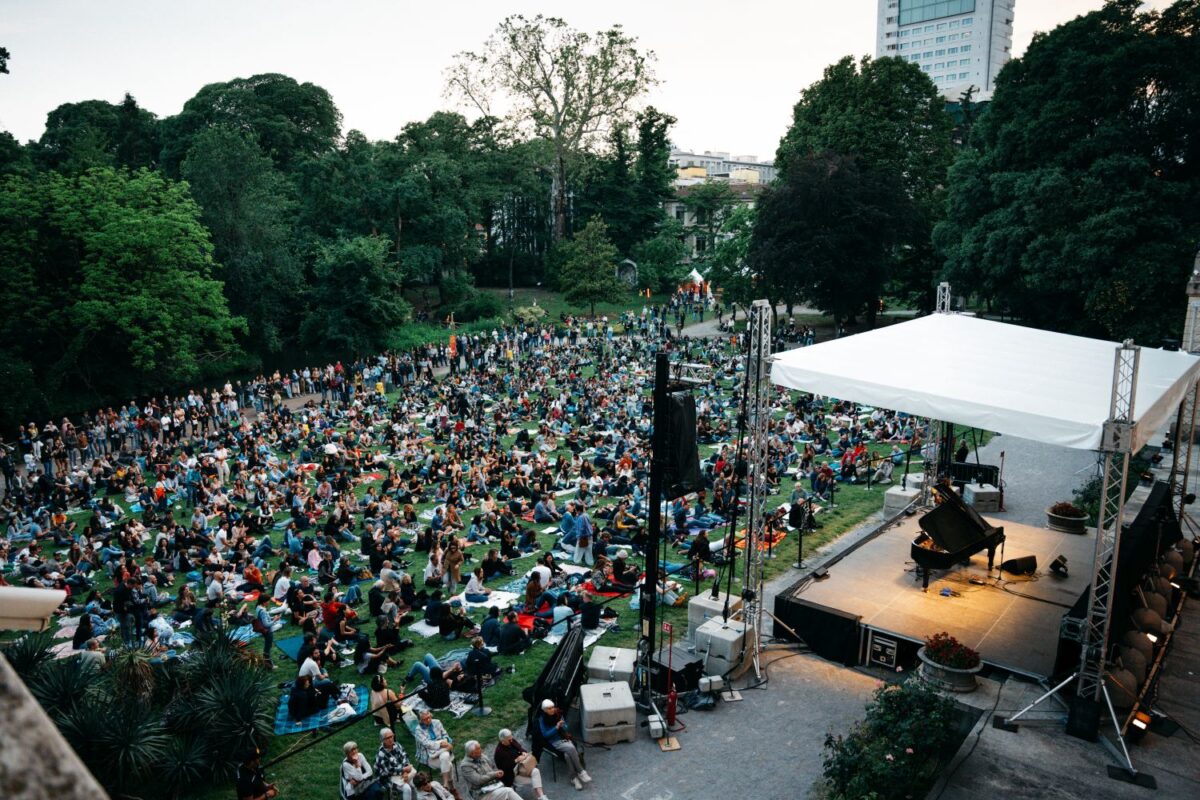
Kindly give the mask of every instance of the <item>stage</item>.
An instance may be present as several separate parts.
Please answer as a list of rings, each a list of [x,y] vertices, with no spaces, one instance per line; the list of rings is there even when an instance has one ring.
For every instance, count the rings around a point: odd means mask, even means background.
[[[984,516],[990,525],[1005,527],[1004,560],[1035,554],[1038,566],[1034,576],[987,573],[987,550],[973,555],[968,563],[947,571],[933,571],[928,592],[923,592],[910,556],[911,542],[920,532],[917,514],[900,521],[834,563],[823,580],[803,580],[777,596],[775,612],[820,655],[849,664],[868,663],[900,667],[914,663],[916,646],[929,635],[945,630],[980,653],[984,663],[1035,678],[1050,677],[1054,671],[1062,616],[1088,586],[1091,574],[1095,533],[1067,534]],[[1066,557],[1070,574],[1065,580],[1050,572],[1049,565],[1059,555]],[[998,549],[995,561],[997,568],[1003,559]]]

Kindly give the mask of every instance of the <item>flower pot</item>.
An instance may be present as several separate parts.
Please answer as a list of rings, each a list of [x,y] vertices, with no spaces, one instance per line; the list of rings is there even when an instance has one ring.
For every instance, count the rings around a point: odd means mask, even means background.
[[[968,693],[974,691],[977,687],[976,675],[982,668],[982,663],[966,670],[942,665],[935,662],[926,656],[926,647],[921,647],[918,651],[918,656],[921,662],[919,672],[922,678],[940,688],[944,690],[961,693]]]
[[[1046,510],[1047,518],[1047,522],[1049,529],[1061,532],[1077,534],[1085,534],[1087,531],[1087,517],[1072,517],[1064,516],[1052,513],[1049,508]]]

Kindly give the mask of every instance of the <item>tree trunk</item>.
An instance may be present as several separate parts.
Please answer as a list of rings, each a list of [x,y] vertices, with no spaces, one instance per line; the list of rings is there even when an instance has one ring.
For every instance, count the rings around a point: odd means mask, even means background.
[[[554,238],[556,242],[565,238],[566,232],[566,178],[565,159],[561,151],[556,156],[556,170],[554,200]]]

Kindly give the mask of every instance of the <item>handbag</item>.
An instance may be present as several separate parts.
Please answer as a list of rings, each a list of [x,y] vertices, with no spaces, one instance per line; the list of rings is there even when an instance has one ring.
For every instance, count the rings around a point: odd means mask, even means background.
[[[519,760],[516,766],[516,774],[526,777],[531,777],[533,772],[538,767],[538,760],[530,753],[526,753],[524,757]]]

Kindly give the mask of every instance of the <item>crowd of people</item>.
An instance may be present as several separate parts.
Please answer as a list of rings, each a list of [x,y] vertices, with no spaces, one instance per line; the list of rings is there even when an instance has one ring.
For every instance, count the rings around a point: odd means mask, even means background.
[[[681,315],[702,315],[707,302],[695,296],[632,312],[615,322],[565,319],[555,324],[505,327],[414,350],[290,371],[96,411],[71,420],[24,425],[0,453],[5,492],[0,505],[0,582],[67,590],[62,616],[79,620],[72,647],[98,661],[113,642],[152,648],[160,658],[185,657],[189,636],[219,628],[262,640],[263,666],[274,670],[274,634],[289,625],[304,637],[287,706],[297,720],[337,702],[339,686],[330,671],[350,665],[371,679],[372,705],[385,729],[374,765],[348,742],[340,778],[346,796],[366,796],[392,781],[411,798],[458,796],[455,771],[473,798],[508,799],[513,786],[542,798],[540,775],[507,730],[490,758],[472,741],[453,770],[453,743],[431,714],[415,729],[419,759],[440,781],[412,768],[391,732],[404,726],[396,705],[405,693],[388,687],[384,672],[403,668],[400,655],[414,644],[400,633],[419,616],[444,639],[470,642],[468,656],[447,664],[428,654],[407,669],[429,710],[449,706],[450,691],[469,691],[500,672],[488,654],[517,655],[529,647],[532,636],[564,632],[572,624],[594,627],[604,612],[593,593],[633,592],[646,549],[652,357],[662,347],[689,361],[713,364],[712,380],[696,389],[698,442],[707,446],[702,490],[669,503],[663,533],[696,570],[723,560],[736,544],[733,533],[711,542],[707,533],[739,503],[735,448],[737,391],[745,359],[738,336],[689,340],[669,330]],[[902,415],[780,392],[768,443],[768,480],[778,491],[789,472],[795,477],[791,500],[828,499],[831,484],[862,479],[862,469],[877,469],[865,446],[877,442],[919,443],[923,427]],[[486,603],[495,583],[526,574],[514,562],[537,553],[522,596],[512,608],[493,607],[477,622],[465,606]],[[565,758],[577,789],[590,783],[559,717],[542,735]],[[251,765],[238,797],[272,796]],[[680,602],[679,585],[659,586],[665,602]],[[520,611],[536,618],[533,632],[517,624]],[[587,568],[586,575],[564,573],[560,560]]]

